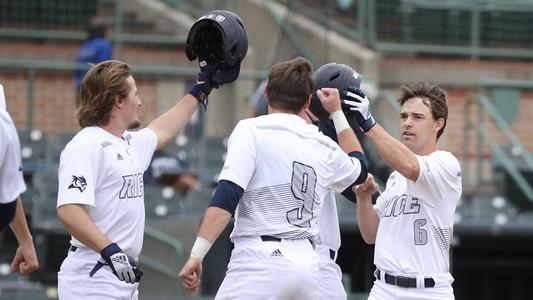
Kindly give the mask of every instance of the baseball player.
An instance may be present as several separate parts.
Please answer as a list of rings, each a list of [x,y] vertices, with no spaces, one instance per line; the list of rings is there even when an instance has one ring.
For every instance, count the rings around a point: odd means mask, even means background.
[[[438,149],[437,141],[445,129],[448,112],[445,93],[439,87],[423,82],[402,85],[398,102],[401,106],[400,120],[401,142],[390,136],[380,125],[375,122],[368,108],[369,101],[361,90],[351,89],[343,94],[344,105],[354,113],[367,138],[371,141],[378,153],[394,171],[389,177],[384,190],[373,207],[370,197],[378,188],[370,175],[366,183],[354,189],[357,195],[357,219],[360,230],[365,241],[370,244],[375,243],[375,251],[374,262],[376,266],[375,281],[368,299],[454,299],[452,286],[453,278],[449,272],[449,249],[452,236],[455,209],[461,195],[461,169],[458,161],[453,154]]]
[[[323,206],[317,221],[319,230],[315,249],[320,258],[319,268],[320,296],[320,300],[331,299],[339,300],[348,298],[342,283],[342,272],[340,268],[336,263],[337,254],[341,244],[341,239],[335,195],[332,191],[329,196],[324,201]],[[313,75],[316,83],[316,88],[320,89],[325,87],[336,88],[340,91],[344,91],[349,87],[359,87],[361,83],[362,77],[350,67],[346,65],[332,62],[324,65],[317,70]],[[325,111],[318,98],[317,99],[314,94],[311,100],[310,110],[316,118],[315,122],[317,122],[320,131],[337,143],[338,141],[334,125]],[[359,131],[357,123],[352,116],[348,115],[348,122],[352,128]],[[351,190],[343,195],[349,200],[355,202],[355,195]]]
[[[269,114],[240,121],[230,136],[227,157],[219,179],[219,183],[209,207],[206,212],[190,257],[180,272],[180,277],[185,288],[190,291],[196,291],[199,286],[203,258],[234,214],[235,225],[230,237],[235,246],[231,256],[226,276],[214,299],[319,299],[318,277],[319,258],[314,249],[314,238],[317,233],[316,219],[323,203],[332,190],[341,192],[352,186],[356,180],[363,181],[366,177],[366,167],[362,167],[364,157],[361,152],[361,147],[342,112],[337,89],[324,89],[316,91],[336,125],[341,147],[322,134],[311,124],[307,110],[314,87],[311,64],[303,57],[273,65],[269,75],[265,95],[269,104]]]
[[[208,73],[200,72],[196,85],[172,108],[149,124],[147,128],[134,132],[127,129],[139,127],[138,112],[142,104],[131,70],[125,62],[113,60],[100,63],[90,68],[82,82],[77,118],[82,129],[65,147],[61,154],[58,175],[59,180],[57,206],[57,215],[71,234],[70,248],[58,274],[58,293],[60,299],[138,299],[137,287],[142,274],[136,262],[142,247],[145,221],[143,186],[143,172],[148,168],[153,152],[163,147],[182,130],[200,102],[205,105],[213,84]]]
[[[39,266],[33,242],[32,236],[28,228],[22,203],[20,196],[26,189],[23,177],[20,143],[15,126],[9,114],[6,109],[6,102],[2,85],[0,85],[0,232],[9,225],[11,228],[19,244],[15,256],[11,265],[12,272],[18,272],[22,275],[28,274],[38,269]]]

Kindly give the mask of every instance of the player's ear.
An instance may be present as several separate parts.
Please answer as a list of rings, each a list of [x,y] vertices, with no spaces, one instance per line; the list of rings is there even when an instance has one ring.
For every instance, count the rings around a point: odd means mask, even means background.
[[[311,101],[311,96],[310,94],[304,105],[302,109],[305,110],[309,108]]]
[[[437,133],[443,128],[445,123],[444,118],[441,117],[437,119],[434,127],[433,132]]]
[[[265,99],[265,101],[267,102],[269,109],[270,107],[270,102],[268,97],[266,87],[264,91],[263,90],[263,95]],[[270,112],[270,109],[269,110]]]
[[[118,108],[122,108],[124,104],[124,100],[126,99],[121,98],[118,94],[115,98],[114,106],[116,106]]]

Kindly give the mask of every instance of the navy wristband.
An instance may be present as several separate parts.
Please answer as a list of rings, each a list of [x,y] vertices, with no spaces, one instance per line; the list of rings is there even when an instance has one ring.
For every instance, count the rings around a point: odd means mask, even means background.
[[[107,260],[111,256],[116,253],[121,252],[122,252],[122,249],[115,243],[111,243],[102,250],[101,251],[100,253],[103,258]]]

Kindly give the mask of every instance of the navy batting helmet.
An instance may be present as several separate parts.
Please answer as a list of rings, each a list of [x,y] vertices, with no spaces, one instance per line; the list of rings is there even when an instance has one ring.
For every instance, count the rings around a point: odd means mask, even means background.
[[[244,58],[247,52],[248,46],[246,31],[242,21],[239,16],[230,11],[222,10],[214,10],[208,12],[197,20],[190,29],[186,43],[186,54],[189,60],[193,61],[198,58],[200,70],[212,73],[211,79],[216,83],[220,84],[229,83],[235,81],[239,75],[241,62]]]
[[[337,88],[340,94],[350,86],[360,88],[362,78],[359,73],[358,73],[350,67],[344,64],[339,64],[334,62],[324,65],[315,71],[313,75],[316,85],[316,89],[320,89],[325,87],[330,88]],[[322,105],[316,93],[313,93],[309,109],[317,117],[322,121],[329,118],[329,114]]]

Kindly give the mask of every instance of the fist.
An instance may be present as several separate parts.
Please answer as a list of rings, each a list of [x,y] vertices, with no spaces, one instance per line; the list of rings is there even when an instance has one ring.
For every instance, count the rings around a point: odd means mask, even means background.
[[[339,94],[339,91],[335,88],[323,88],[316,91],[317,95],[325,110],[330,114],[341,109],[341,102]]]

